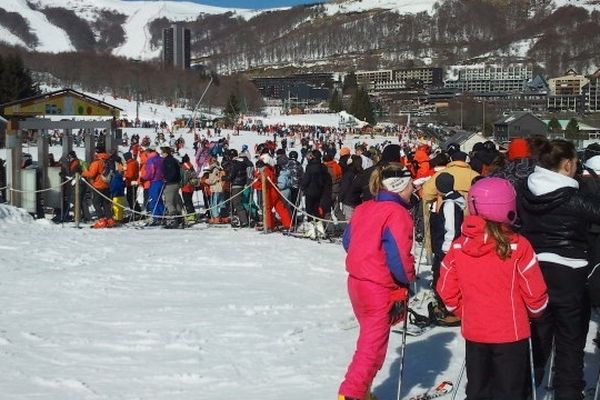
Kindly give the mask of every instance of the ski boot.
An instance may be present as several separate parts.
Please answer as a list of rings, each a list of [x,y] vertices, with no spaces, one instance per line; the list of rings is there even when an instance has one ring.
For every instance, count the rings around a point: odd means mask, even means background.
[[[443,327],[455,327],[461,325],[461,319],[448,312],[444,306],[440,305],[436,302],[430,302],[428,305],[429,318],[431,322],[435,325]]]

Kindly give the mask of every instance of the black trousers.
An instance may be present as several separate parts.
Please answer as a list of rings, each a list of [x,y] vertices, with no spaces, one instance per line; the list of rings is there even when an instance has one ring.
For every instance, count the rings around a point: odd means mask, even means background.
[[[319,217],[319,211],[320,197],[317,197],[305,196],[305,202],[306,212],[311,215]],[[307,217],[310,218],[312,217]]]
[[[562,265],[546,262],[540,262],[541,269],[548,288],[549,304],[541,318],[532,321],[532,333],[536,379],[537,384],[541,383],[544,375],[544,368],[551,354],[553,338],[555,346],[555,356],[553,386],[555,400],[579,400],[585,387],[584,374],[584,349],[588,332],[591,311],[586,287],[588,268],[581,268],[575,269]]]
[[[193,202],[193,192],[182,192],[183,201],[186,211],[190,215],[195,213],[195,208]]]
[[[467,375],[466,400],[525,400],[528,386],[528,339],[515,342],[498,344],[478,343],[466,340],[466,371]]]
[[[129,208],[136,211],[141,211],[141,208],[137,201],[137,186],[127,186],[126,189],[126,197],[128,205]]]
[[[232,198],[231,203],[233,208],[233,212],[236,214],[239,219],[241,226],[245,226],[249,224],[247,210],[243,206],[243,195],[239,195],[245,188],[241,186],[233,186],[231,190],[231,196]]]
[[[105,198],[110,198],[110,191],[107,189],[103,190],[98,190],[104,197],[95,191],[93,193],[92,202],[96,212],[98,218],[112,218],[112,205],[111,201],[110,201]]]

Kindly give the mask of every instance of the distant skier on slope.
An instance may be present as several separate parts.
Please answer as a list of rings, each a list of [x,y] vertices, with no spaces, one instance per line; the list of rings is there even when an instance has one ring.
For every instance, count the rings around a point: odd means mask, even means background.
[[[400,163],[391,162],[378,165],[371,176],[370,187],[373,199],[363,203],[356,208],[351,221],[344,234],[343,244],[347,252],[346,269],[349,273],[348,282],[348,291],[354,312],[360,327],[356,350],[345,377],[339,389],[339,400],[362,400],[370,396],[370,386],[377,372],[382,366],[386,355],[389,339],[390,327],[406,317],[406,305],[408,294],[408,285],[415,279],[414,258],[411,253],[412,246],[413,222],[409,209],[413,186],[409,171]]]

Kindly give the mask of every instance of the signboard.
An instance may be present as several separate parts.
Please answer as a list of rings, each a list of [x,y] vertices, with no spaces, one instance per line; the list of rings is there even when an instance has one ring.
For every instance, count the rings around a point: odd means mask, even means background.
[[[35,98],[29,101],[25,100],[16,104],[6,106],[4,112],[6,116],[31,116],[54,115],[77,116],[113,116],[113,112],[118,115],[118,111],[100,103],[91,101],[68,92],[57,96],[46,98]]]

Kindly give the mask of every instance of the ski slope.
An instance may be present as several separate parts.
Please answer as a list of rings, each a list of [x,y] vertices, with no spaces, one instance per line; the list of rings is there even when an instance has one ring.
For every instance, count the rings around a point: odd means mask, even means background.
[[[0,397],[4,400],[34,399],[39,400],[122,400],[137,399],[168,400],[215,399],[277,400],[334,399],[353,352],[358,332],[346,292],[345,255],[342,246],[247,230],[196,227],[188,230],[137,229],[126,227],[110,230],[76,229],[72,224],[56,225],[46,220],[36,221],[14,209],[0,205],[0,355]],[[417,338],[408,338],[404,372],[403,399],[447,379],[456,380],[463,359],[464,343],[457,328],[436,328]],[[372,387],[379,400],[395,399],[398,375],[401,335],[392,334],[386,361]],[[597,325],[593,322],[586,352],[588,386],[594,385],[599,357],[591,341]],[[244,132],[231,138],[233,148],[264,141],[267,137]],[[431,275],[424,256],[420,266],[419,292],[426,289]],[[127,133],[151,134],[151,130],[135,129]],[[415,307],[425,314],[426,303]],[[457,398],[463,398],[464,380]],[[348,145],[364,138],[349,138]],[[57,146],[51,149],[56,155],[61,152]],[[419,259],[420,247],[413,252]]]

